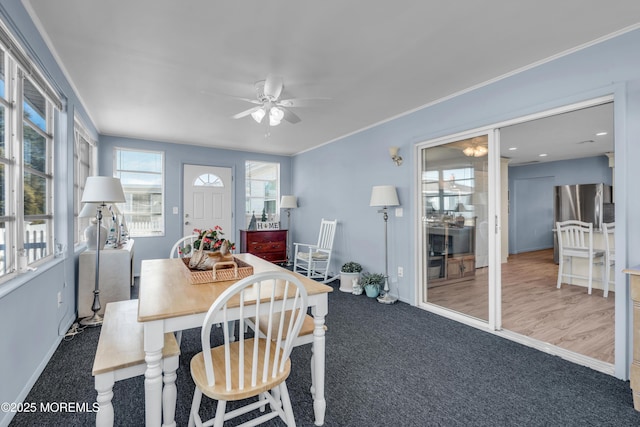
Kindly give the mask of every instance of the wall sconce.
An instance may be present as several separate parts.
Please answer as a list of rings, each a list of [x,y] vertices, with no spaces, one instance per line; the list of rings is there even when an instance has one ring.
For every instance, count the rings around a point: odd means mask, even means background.
[[[390,147],[389,149],[389,153],[393,162],[397,165],[395,166],[399,166],[403,163],[403,159],[402,157],[398,155],[399,147]]]

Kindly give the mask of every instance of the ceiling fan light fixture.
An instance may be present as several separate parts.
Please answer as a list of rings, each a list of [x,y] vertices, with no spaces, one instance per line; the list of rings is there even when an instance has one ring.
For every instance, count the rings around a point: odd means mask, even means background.
[[[252,118],[258,123],[262,123],[261,122],[264,117],[266,113],[264,109],[265,108],[260,108],[251,113]]]
[[[474,147],[470,146],[468,147],[466,147],[463,151],[464,155],[469,157],[474,156],[474,151],[475,151]]]
[[[272,107],[269,114],[270,124],[271,126],[275,126],[279,125],[284,116],[284,112],[280,108],[276,107]]]
[[[488,148],[482,145],[477,145],[479,146],[469,146],[464,149],[463,152],[464,155],[470,157],[481,157],[487,155],[488,151]]]

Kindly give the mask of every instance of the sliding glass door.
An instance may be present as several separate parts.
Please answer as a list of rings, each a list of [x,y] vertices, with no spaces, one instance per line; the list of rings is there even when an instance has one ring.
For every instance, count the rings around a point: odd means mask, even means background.
[[[487,322],[495,318],[492,314],[495,306],[491,299],[489,275],[492,269],[490,250],[496,244],[489,241],[494,238],[495,218],[491,218],[489,190],[494,178],[491,172],[493,147],[492,133],[483,133],[448,141],[430,142],[419,148],[420,168],[419,197],[421,226],[419,261],[421,267],[420,304],[434,305],[447,310]]]

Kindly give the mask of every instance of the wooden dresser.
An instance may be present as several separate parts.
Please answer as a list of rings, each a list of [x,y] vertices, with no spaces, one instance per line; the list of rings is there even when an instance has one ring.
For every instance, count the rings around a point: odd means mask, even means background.
[[[287,230],[263,230],[257,231],[241,230],[240,251],[243,253],[249,253],[257,256],[271,262],[278,263],[287,262]]]
[[[630,385],[632,392],[635,411],[640,411],[640,266],[635,266],[622,271],[630,276],[630,291],[633,304],[633,360],[630,369]]]

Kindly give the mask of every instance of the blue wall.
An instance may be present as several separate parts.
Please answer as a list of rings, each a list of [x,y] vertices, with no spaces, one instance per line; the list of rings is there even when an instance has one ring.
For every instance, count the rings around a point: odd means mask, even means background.
[[[55,179],[55,216],[54,225],[55,243],[61,245],[63,250],[60,256],[33,272],[28,272],[0,285],[0,397],[0,402],[19,402],[24,399],[76,317],[76,279],[78,251],[85,248],[74,248],[73,219],[73,120],[75,112],[84,122],[96,140],[98,134],[75,93],[44,43],[20,1],[10,0],[0,0],[0,17],[11,33],[23,44],[27,54],[36,61],[65,98],[63,111],[57,114],[56,143],[54,151]],[[0,426],[7,425],[13,413],[3,411],[0,415]],[[58,305],[58,292],[62,299],[62,304]]]
[[[640,59],[640,30],[636,30],[388,122],[291,158],[279,158],[283,166],[283,192],[298,195],[300,208],[292,211],[293,241],[315,242],[320,218],[337,218],[340,222],[336,242],[336,258],[332,267],[335,272],[344,261],[359,261],[370,271],[384,271],[383,221],[376,209],[368,206],[372,185],[390,184],[398,187],[403,216],[395,217],[393,209],[389,220],[389,263],[393,293],[410,303],[415,303],[416,270],[415,247],[417,228],[415,194],[419,168],[415,146],[420,142],[604,95],[614,94],[616,173],[616,219],[617,225],[616,248],[620,248],[620,267],[640,264],[640,241],[633,237],[640,235],[640,200],[635,194],[640,175],[637,163],[640,157]],[[0,0],[0,14],[39,62],[67,98],[58,140],[67,142],[56,147],[56,242],[65,246],[63,256],[34,272],[28,273],[0,286],[0,359],[0,402],[22,401],[75,316],[75,283],[77,255],[73,247],[73,132],[73,114],[76,110],[95,133],[88,116],[19,1]],[[100,137],[100,174],[111,174],[111,153],[114,145],[165,150],[168,154],[166,207],[180,206],[181,167],[185,163],[233,166],[236,179],[236,217],[244,210],[242,200],[243,160],[276,159],[272,156],[108,137]],[[619,285],[616,294],[616,355],[622,362],[616,362],[616,376],[625,377],[630,362],[628,353],[620,355],[619,343],[629,342],[631,326],[621,307],[629,306],[628,290]],[[136,260],[165,256],[167,247],[181,235],[180,218],[167,211],[167,233],[165,237],[137,241]],[[398,146],[406,162],[397,168],[388,157],[388,146]],[[404,278],[395,278],[398,265],[404,267]],[[64,303],[57,308],[56,293],[62,292]],[[0,425],[6,425],[11,414],[1,414]]]
[[[227,167],[232,169],[235,191],[232,201],[234,208],[234,235],[229,236],[235,243],[240,241],[239,230],[246,228],[245,213],[245,160],[272,162],[280,163],[281,194],[291,194],[291,158],[287,156],[278,156],[237,151],[208,148],[190,145],[182,145],[135,139],[101,136],[99,142],[100,174],[110,176],[113,170],[113,151],[116,146],[144,150],[163,151],[165,160],[165,195],[164,199],[165,235],[156,237],[135,237],[135,275],[139,274],[141,259],[166,258],[172,246],[183,234],[183,214],[182,210],[183,188],[183,167],[187,164]],[[179,213],[175,215],[171,209],[176,206],[180,208]]]
[[[509,189],[511,205],[509,211],[509,253],[516,253],[553,247],[554,207],[553,194],[554,186],[563,185],[603,183],[612,186],[612,170],[609,166],[609,159],[605,156],[599,156],[565,161],[547,162],[539,164],[509,167]],[[537,188],[538,183],[548,188]],[[541,197],[531,196],[533,193]]]
[[[341,222],[335,265],[354,257],[369,269],[380,271],[384,265],[381,219],[367,203],[372,184],[392,184],[399,188],[404,218],[390,218],[389,272],[394,276],[398,266],[404,266],[404,277],[398,279],[400,299],[412,303],[416,301],[415,284],[419,279],[415,263],[416,205],[414,198],[418,172],[416,144],[431,139],[477,128],[605,95],[615,94],[616,134],[616,162],[627,163],[631,157],[619,157],[638,137],[637,125],[624,117],[632,117],[633,102],[629,86],[637,90],[637,82],[640,77],[640,56],[636,53],[640,43],[640,31],[637,30],[485,86],[294,157],[293,164],[293,191],[305,205],[294,213],[296,239],[313,239],[314,228],[300,229],[301,218],[326,216],[337,217]],[[396,167],[388,157],[388,146],[398,145],[405,160],[404,166]],[[640,260],[640,245],[631,244],[630,254],[636,261]],[[626,188],[621,179],[616,179],[617,191],[624,195]],[[637,178],[640,170],[633,168],[628,174]],[[640,232],[640,220],[629,228]],[[620,204],[621,197],[617,197],[617,214],[623,208]]]

